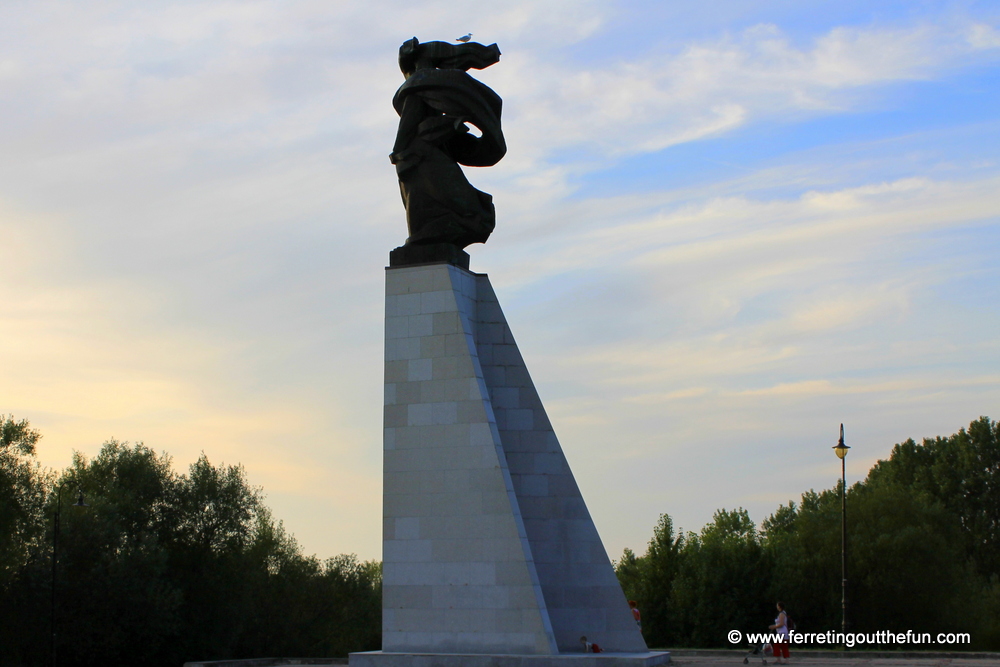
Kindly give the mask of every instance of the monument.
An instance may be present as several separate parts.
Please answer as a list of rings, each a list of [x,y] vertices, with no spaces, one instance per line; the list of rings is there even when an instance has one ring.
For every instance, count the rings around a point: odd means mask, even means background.
[[[485,242],[496,224],[492,197],[473,188],[458,165],[493,166],[505,155],[500,97],[466,72],[499,62],[497,45],[423,43],[414,38],[400,47],[399,64],[406,80],[392,100],[401,120],[390,160],[396,167],[409,233],[405,244],[391,252],[386,275],[383,536],[383,650],[350,654],[351,667],[544,667],[567,664],[608,667],[651,667],[669,662],[669,653],[648,651],[487,276],[470,272],[466,245]],[[582,637],[604,649],[602,653],[585,653]],[[471,134],[467,123],[476,127],[482,136]]]

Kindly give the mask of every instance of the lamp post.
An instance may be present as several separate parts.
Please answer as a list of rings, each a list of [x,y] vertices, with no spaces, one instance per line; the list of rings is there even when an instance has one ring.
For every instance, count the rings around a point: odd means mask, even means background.
[[[58,546],[61,512],[61,493],[63,484],[59,484],[57,488],[57,500],[54,514],[52,560],[52,575],[50,609],[50,641],[51,663],[52,667],[57,667],[56,620],[57,578]],[[77,501],[73,506],[80,507],[87,507],[81,489]]]
[[[845,459],[850,447],[845,444],[844,435],[844,427],[841,423],[840,430],[840,437],[837,445],[833,447],[837,456],[841,460],[842,466],[841,494],[842,498],[842,633],[846,635],[847,627],[847,603],[846,599],[847,579],[846,555],[847,549],[846,510],[846,464]]]

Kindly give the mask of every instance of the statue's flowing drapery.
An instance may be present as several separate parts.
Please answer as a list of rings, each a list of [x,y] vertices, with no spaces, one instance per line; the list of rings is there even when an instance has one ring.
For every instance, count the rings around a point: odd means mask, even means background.
[[[401,117],[391,160],[395,164],[409,229],[406,245],[451,244],[460,249],[472,243],[485,243],[495,226],[495,213],[491,195],[473,188],[458,165],[493,166],[504,156],[506,149],[500,121],[502,101],[491,89],[466,73],[469,68],[481,69],[499,61],[500,52],[496,45],[486,46],[474,43],[455,45],[439,42],[420,43],[414,38],[400,48],[400,67],[407,79],[394,95],[393,106]],[[471,135],[466,122],[478,128],[482,136]]]

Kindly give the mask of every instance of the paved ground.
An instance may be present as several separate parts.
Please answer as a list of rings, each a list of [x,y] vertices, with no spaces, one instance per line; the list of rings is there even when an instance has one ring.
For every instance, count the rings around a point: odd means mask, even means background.
[[[807,652],[793,653],[790,662],[793,667],[1000,667],[1000,654],[973,654],[966,656],[960,656],[953,653],[921,653],[909,652],[887,658],[884,653],[867,653],[863,652],[839,654],[831,652],[821,652],[811,655]],[[672,665],[679,667],[741,667],[746,653],[730,652],[722,652],[672,651]],[[758,666],[762,664],[759,657],[750,659],[748,667]],[[768,665],[773,667],[774,661],[768,657]]]
[[[802,651],[793,654],[790,663],[792,667],[1000,667],[1000,654],[971,653],[967,654],[943,653],[902,652],[890,655],[883,652],[854,652],[844,653],[828,651]],[[654,649],[671,651],[671,664],[675,667],[743,667],[744,652],[717,650],[686,650]],[[191,667],[210,665],[214,667],[269,667],[273,665],[345,665],[349,662],[345,659],[273,659],[224,661],[207,663],[185,663]],[[763,667],[758,657],[749,661],[747,667]],[[768,657],[768,667],[774,667],[773,659]]]

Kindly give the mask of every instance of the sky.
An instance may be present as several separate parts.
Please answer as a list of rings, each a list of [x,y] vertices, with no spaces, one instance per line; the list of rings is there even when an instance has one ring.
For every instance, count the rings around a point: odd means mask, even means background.
[[[395,61],[405,40],[451,40],[466,33],[504,53],[499,63],[474,75],[502,96],[508,155],[494,168],[465,168],[472,185],[494,196],[498,226],[487,244],[469,247],[472,270],[489,275],[610,556],[643,551],[662,512],[684,530],[700,530],[717,509],[745,507],[756,522],[807,490],[833,487],[841,468],[831,448],[845,423],[849,483],[903,440],[951,434],[982,415],[1000,419],[1000,9],[996,2],[723,0],[692,3],[589,0],[442,2],[267,0],[156,2],[11,0],[0,6],[0,410],[40,429],[39,460],[61,470],[76,451],[92,458],[111,437],[168,452],[181,472],[203,452],[214,464],[239,464],[307,554],[380,558],[383,291],[388,252],[406,239],[406,225],[390,154],[397,120],[390,98],[403,80]]]

